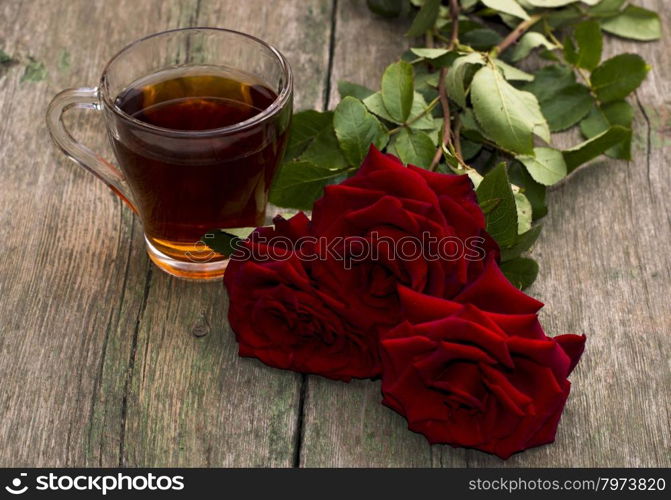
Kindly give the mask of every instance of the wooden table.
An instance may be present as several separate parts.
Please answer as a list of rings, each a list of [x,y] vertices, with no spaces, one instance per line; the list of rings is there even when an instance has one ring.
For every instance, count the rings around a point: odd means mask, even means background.
[[[152,267],[145,253],[139,223],[109,190],[60,154],[49,140],[44,119],[46,105],[55,93],[66,87],[95,85],[105,62],[124,45],[144,35],[170,28],[197,25],[229,27],[252,33],[278,46],[287,56],[296,74],[296,108],[332,108],[337,101],[336,82],[342,78],[376,87],[382,69],[402,53],[404,24],[371,16],[362,0],[116,0],[1,0],[0,5],[0,48],[13,59],[0,65],[0,466],[671,466],[671,216],[669,190],[671,183],[671,70],[668,41],[642,45],[609,38],[607,52],[636,51],[655,67],[635,98],[635,160],[629,164],[603,159],[581,170],[549,196],[550,214],[533,254],[541,263],[541,276],[530,293],[548,304],[542,318],[549,333],[583,332],[590,336],[587,351],[572,379],[573,389],[554,445],[534,449],[504,461],[479,452],[428,445],[424,438],[407,430],[403,419],[380,404],[380,382],[360,381],[347,384],[275,370],[249,359],[240,359],[226,319],[227,300],[221,283],[197,284],[173,279]],[[75,135],[94,149],[110,154],[99,117],[71,112]],[[671,14],[664,0],[636,0],[662,13],[664,27],[671,25]]]

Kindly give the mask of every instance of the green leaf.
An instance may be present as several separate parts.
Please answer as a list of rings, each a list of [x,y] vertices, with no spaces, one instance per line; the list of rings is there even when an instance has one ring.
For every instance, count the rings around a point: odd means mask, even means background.
[[[611,18],[605,19],[601,21],[601,26],[604,31],[619,36],[641,41],[650,41],[659,39],[661,36],[661,24],[660,19],[657,13],[637,6],[629,5],[622,13]]]
[[[434,130],[437,126],[436,121],[430,113],[424,113],[428,106],[427,102],[419,92],[413,92],[413,102],[408,122],[411,121],[410,128],[417,130]],[[378,92],[366,98],[363,102],[370,112],[387,121],[400,125],[401,123],[395,120],[390,116],[383,103],[381,94]],[[413,119],[421,114],[423,115],[418,119]]]
[[[525,166],[515,160],[509,167],[508,173],[511,182],[523,189],[525,195],[532,205],[533,215],[533,220],[537,220],[543,217],[547,214],[547,207],[545,202],[546,194],[546,187],[533,179],[528,172]]]
[[[540,102],[541,110],[548,122],[552,132],[556,132],[565,130],[575,125],[588,114],[594,100],[588,88],[581,84],[576,83],[560,90],[550,98]]]
[[[501,248],[501,260],[504,262],[514,259],[530,249],[536,241],[542,229],[542,225],[536,225],[524,233],[519,235],[516,241],[512,246],[505,248]]]
[[[397,17],[401,14],[405,0],[367,0],[367,4],[369,9],[376,14],[384,17],[391,18]]]
[[[404,128],[395,137],[393,144],[400,159],[406,164],[410,164],[425,168],[430,167],[436,149],[432,140],[428,135],[420,131],[414,131]]]
[[[631,128],[634,116],[634,111],[631,105],[626,101],[615,101],[602,106],[602,110],[611,125],[618,125]]]
[[[540,102],[553,98],[559,91],[568,86],[576,83],[576,78],[572,68],[565,66],[556,64],[547,66],[541,69],[534,74],[534,81],[522,86],[522,90],[530,92],[534,94]]]
[[[438,17],[440,8],[441,0],[425,0],[420,10],[415,17],[406,35],[408,37],[417,37],[422,35],[434,26]]]
[[[441,124],[436,121],[430,113],[426,113],[420,118],[414,121],[409,125],[412,130],[433,130],[441,125]],[[413,119],[418,116],[426,110],[428,106],[427,102],[421,94],[417,92],[414,92],[413,97],[413,103],[410,115],[410,119]]]
[[[568,5],[567,7],[546,12],[544,16],[545,20],[550,28],[554,30],[573,24],[583,19],[584,17],[583,11],[575,5]]]
[[[579,166],[599,156],[612,147],[628,138],[631,131],[621,126],[613,126],[604,132],[581,144],[573,148],[563,152],[569,174]]]
[[[363,100],[368,97],[374,93],[374,91],[364,86],[354,83],[347,81],[342,80],[337,83],[339,93],[341,98],[342,99],[348,96],[354,97],[360,100]]]
[[[493,211],[499,204],[501,201],[501,199],[498,198],[494,199],[484,200],[480,206],[481,209],[484,215],[486,215]]]
[[[522,290],[527,288],[536,280],[539,269],[538,265],[533,259],[520,257],[515,259],[504,262],[500,266],[503,273],[506,277],[513,285]]]
[[[478,28],[469,31],[461,36],[461,43],[471,46],[472,49],[483,51],[488,51],[502,41],[502,37],[494,30],[487,28]]]
[[[534,149],[534,155],[523,155],[515,157],[527,168],[529,173],[536,182],[548,186],[555,184],[567,176],[567,167],[563,156],[560,151],[550,148],[538,147]]]
[[[507,176],[505,164],[501,163],[489,172],[480,183],[476,191],[478,202],[481,206],[493,199],[500,200],[495,208],[486,215],[487,224],[487,230],[500,246],[509,246],[515,242],[518,232],[517,210],[514,196]]]
[[[372,143],[379,149],[383,149],[388,141],[388,133],[384,126],[370,113],[366,109],[362,102],[352,97],[345,97],[338,105],[335,110],[333,120],[336,135],[345,157],[350,165],[359,166],[368,152]]]
[[[482,54],[476,52],[457,58],[448,72],[445,78],[446,90],[450,98],[463,108],[466,108],[466,96],[474,74],[477,68],[484,65],[485,61]]]
[[[461,126],[462,135],[473,141],[481,143],[485,142],[485,134],[476,120],[474,112],[471,108],[465,108],[460,115]]]
[[[229,234],[237,237],[241,239],[246,239],[258,228],[254,227],[241,227],[237,228],[224,228],[219,231],[225,232]]]
[[[390,115],[385,106],[380,92],[376,92],[371,95],[363,99],[363,103],[368,110],[372,113],[381,118],[385,120],[393,123],[400,124],[401,122],[397,121]]]
[[[627,0],[603,0],[592,7],[588,8],[588,14],[593,17],[612,17],[618,15],[622,9]]]
[[[611,125],[620,125],[630,130],[629,137],[605,152],[608,156],[619,159],[631,160],[631,130],[633,119],[633,107],[626,101],[615,101],[598,107],[594,107],[588,117],[581,122],[580,126],[582,133],[588,139],[592,138],[607,130]]]
[[[333,119],[333,112],[329,111],[325,112],[320,112],[312,110],[309,110],[296,113],[293,117],[287,147],[284,157],[285,161],[294,159],[300,155],[310,144],[322,130],[331,126]]]
[[[576,83],[575,75],[569,67],[557,65],[550,65],[535,73],[535,80],[528,84],[523,85],[522,89],[533,93],[539,100],[542,112],[548,121],[551,131],[559,131],[569,128],[585,117],[593,101],[592,97],[588,88],[581,84]]]
[[[514,196],[516,207],[518,225],[517,229],[518,235],[525,233],[531,228],[532,216],[532,207],[529,201],[523,193],[518,191],[514,192]]]
[[[412,106],[414,87],[414,74],[412,65],[404,61],[399,61],[388,66],[382,75],[381,90],[382,98],[385,106],[391,117],[400,122],[405,122],[409,115]]]
[[[236,228],[214,229],[203,235],[200,240],[204,244],[216,252],[229,258],[238,247],[239,243],[250,235],[256,228],[251,227],[245,228]]]
[[[475,73],[471,87],[471,94],[476,118],[480,126],[487,136],[505,149],[519,154],[533,154],[533,137],[534,133],[549,143],[550,134],[547,122],[540,111],[540,107],[536,98],[533,94],[518,90],[509,84],[498,71],[489,67],[484,67]]]
[[[575,3],[579,0],[525,0],[525,2],[532,6],[536,7],[549,8],[561,7],[570,4]]]
[[[608,129],[611,125],[603,112],[601,107],[594,106],[587,117],[581,121],[580,126],[581,131],[585,138],[589,139],[598,135]],[[625,101],[615,101],[615,103],[622,102],[627,102]]]
[[[650,68],[642,58],[636,54],[622,54],[609,59],[596,68],[592,73],[591,80],[592,87],[600,101],[604,103],[623,99],[639,87],[645,78]]]
[[[481,0],[486,6],[500,12],[506,13],[516,17],[525,20],[529,19],[528,15],[518,2],[514,0]]]
[[[341,150],[333,128],[332,122],[320,132],[304,152],[300,155],[299,160],[310,162],[318,167],[337,170],[347,167],[347,162]]]
[[[423,87],[436,89],[438,87],[439,77],[439,72],[431,72],[427,71],[424,67],[420,67],[416,68],[415,75],[415,86],[416,90],[417,90]]]
[[[575,66],[578,59],[577,49],[573,40],[570,36],[564,39],[564,47],[563,51],[566,62],[573,66]]]
[[[469,160],[476,156],[482,149],[483,145],[480,143],[474,142],[462,137],[461,141],[462,155],[463,160]]]
[[[603,39],[600,26],[598,22],[592,20],[588,20],[577,25],[574,30],[573,36],[577,44],[577,51],[574,58],[569,61],[577,67],[586,69],[591,71],[598,66],[601,59],[603,44]]]
[[[437,147],[440,139],[442,126],[439,127],[425,132],[429,137],[432,141],[435,147],[436,146]]]
[[[416,55],[423,58],[428,59],[436,59],[450,53],[450,51],[446,49],[438,48],[411,48],[410,50]]]
[[[534,80],[534,76],[517,68],[506,63],[500,59],[495,59],[494,64],[502,71],[504,76],[506,80],[511,81],[524,81],[529,82]]]
[[[519,41],[515,46],[511,56],[511,62],[517,62],[525,58],[535,49],[539,47],[543,47],[549,50],[553,50],[558,47],[550,41],[542,34],[537,32],[527,32]]]
[[[282,165],[274,181],[270,194],[270,202],[281,207],[305,210],[311,210],[314,202],[322,195],[324,187],[329,184],[336,183],[344,179],[346,171],[341,170],[337,171],[323,168],[306,161],[292,161]]]

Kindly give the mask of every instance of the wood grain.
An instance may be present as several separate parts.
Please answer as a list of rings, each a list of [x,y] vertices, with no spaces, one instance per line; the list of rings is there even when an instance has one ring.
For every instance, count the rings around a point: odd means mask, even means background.
[[[51,97],[62,88],[95,84],[106,61],[125,44],[152,32],[188,25],[216,25],[251,32],[277,45],[287,56],[296,74],[297,107],[322,106],[327,68],[332,3],[319,0],[284,2],[278,10],[265,1],[152,1],[134,2],[15,0],[1,3],[2,38],[0,47],[19,62],[5,65],[0,76],[0,108],[3,112],[0,193],[0,234],[5,258],[0,264],[0,423],[0,466],[292,465],[301,377],[271,370],[253,361],[237,359],[235,344],[226,325],[226,301],[221,284],[202,285],[176,281],[153,269],[145,256],[139,223],[103,185],[65,159],[51,144],[44,125],[44,112]],[[100,118],[87,115],[68,120],[78,137],[97,151],[108,151]],[[47,77],[35,71],[24,77],[26,67],[38,69],[43,62]]]
[[[0,362],[2,425],[0,429],[0,462],[3,466],[84,465],[88,430],[109,332],[119,330],[131,334],[142,303],[142,294],[148,263],[136,242],[140,239],[132,218],[108,189],[55,152],[46,132],[44,115],[47,103],[56,92],[67,86],[95,84],[105,60],[127,39],[146,32],[145,21],[161,2],[146,2],[140,15],[131,15],[133,2],[119,2],[119,12],[101,12],[100,2],[3,1],[3,50],[18,61],[0,78],[0,104],[4,118],[0,134],[3,143],[0,210],[3,254],[7,256],[0,264],[1,317]],[[76,135],[96,150],[102,150],[105,139],[99,120],[87,118],[87,123],[76,121]],[[117,357],[127,362],[130,344],[125,336],[118,339]],[[28,70],[44,65],[46,76]],[[110,392],[106,397],[120,401],[120,395]],[[61,22],[54,23],[56,11]]]
[[[671,360],[670,252],[671,232],[668,202],[664,199],[671,181],[668,164],[671,147],[670,132],[668,42],[645,44],[630,43],[610,37],[606,44],[609,55],[627,50],[641,54],[653,65],[654,70],[633,101],[637,108],[635,159],[630,163],[602,159],[576,172],[572,178],[549,196],[550,215],[543,221],[545,229],[532,254],[540,261],[541,275],[530,293],[548,304],[541,315],[548,334],[585,333],[589,336],[587,352],[572,378],[573,390],[560,425],[556,443],[519,454],[506,461],[472,450],[460,450],[445,446],[429,447],[421,437],[406,430],[405,420],[380,405],[379,383],[359,382],[346,386],[315,377],[309,380],[305,409],[304,438],[301,449],[302,463],[308,466],[368,466],[393,465],[557,467],[561,466],[671,466],[670,408]],[[332,82],[344,78],[375,87],[385,65],[398,57],[403,48],[398,25],[372,17],[358,1],[340,1]],[[664,27],[671,19],[661,0],[639,2],[662,13]],[[580,139],[573,137],[561,137],[561,146]],[[332,92],[332,106],[338,97]]]
[[[304,466],[431,466],[433,453],[423,437],[407,431],[402,417],[380,405],[380,382],[358,381],[346,384],[311,376],[307,382],[300,464]],[[347,80],[374,88],[379,88],[379,80],[385,67],[398,58],[408,43],[401,35],[407,30],[407,20],[386,21],[371,15],[364,2],[353,0],[339,0],[336,21],[336,41],[334,49],[331,82],[330,107],[334,107],[338,101],[337,84],[338,80]]]
[[[370,14],[362,0],[284,0],[280,3],[255,0],[88,1],[8,0],[0,3],[0,48],[14,59],[0,67],[0,240],[4,257],[0,267],[0,466],[446,466],[671,466],[671,341],[671,254],[671,217],[666,195],[670,184],[671,128],[669,41],[641,45],[610,37],[605,45],[609,54],[625,51],[641,53],[655,68],[633,101],[636,107],[635,159],[630,163],[602,159],[581,170],[549,196],[550,214],[532,255],[540,261],[542,275],[530,293],[548,304],[541,317],[549,333],[587,333],[587,354],[572,377],[573,389],[554,445],[524,452],[505,462],[480,452],[428,445],[423,437],[408,431],[404,419],[380,404],[380,382],[359,381],[347,384],[272,370],[253,360],[239,359],[226,320],[226,296],[220,284],[201,285],[174,280],[152,267],[144,253],[140,224],[103,185],[62,157],[48,141],[43,115],[50,98],[62,88],[95,84],[105,62],[123,45],[148,33],[179,26],[204,25],[231,27],[255,34],[278,46],[288,57],[296,74],[296,108],[333,107],[337,102],[336,82],[343,78],[375,88],[385,66],[397,58],[407,43],[401,36],[408,21],[386,21]],[[67,120],[81,141],[109,155],[99,116],[74,113]],[[667,27],[671,17],[662,0],[637,1],[660,12]],[[562,146],[580,139],[562,136]]]
[[[206,285],[176,281],[163,273],[152,273],[144,314],[136,334],[136,348],[127,396],[126,425],[121,459],[123,465],[254,466],[291,466],[293,459],[300,388],[300,375],[270,369],[257,361],[237,358],[237,346],[226,322],[226,299],[222,283]],[[192,23],[233,28],[254,34],[280,47],[287,55],[297,77],[297,107],[315,107],[321,102],[328,57],[329,29],[317,30],[313,26],[330,27],[330,4],[316,0],[309,2],[285,2],[280,10],[264,0],[249,2],[202,2]],[[199,338],[193,336],[196,329],[210,332]]]
[[[588,343],[585,356],[571,378],[573,389],[554,444],[518,455],[505,462],[476,452],[469,452],[467,459],[470,466],[669,466],[671,462],[670,408],[671,306],[666,298],[671,291],[671,258],[666,249],[671,241],[668,206],[663,198],[671,180],[667,165],[669,144],[653,144],[652,138],[663,135],[663,123],[653,123],[652,110],[668,113],[669,70],[668,42],[640,44],[607,37],[605,58],[621,52],[639,53],[654,67],[653,71],[631,102],[636,107],[634,161],[599,160],[579,170],[571,179],[550,195],[549,216],[544,220],[545,229],[533,252],[541,267],[541,276],[530,292],[548,305],[541,316],[547,331],[553,334],[575,332],[588,334]],[[662,1],[637,2],[662,14],[664,27],[669,25],[669,14]]]

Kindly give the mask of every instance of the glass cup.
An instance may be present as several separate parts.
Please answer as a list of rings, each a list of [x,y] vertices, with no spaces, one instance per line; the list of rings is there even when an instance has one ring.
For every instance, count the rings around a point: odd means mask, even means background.
[[[212,28],[184,28],[153,34],[129,45],[116,54],[105,67],[98,87],[69,89],[56,95],[47,110],[47,124],[52,138],[68,157],[80,164],[108,185],[141,218],[148,254],[154,263],[169,274],[186,279],[205,280],[222,278],[226,267],[226,257],[210,250],[201,239],[216,228],[251,227],[263,224],[270,185],[283,153],[291,119],[293,90],[291,69],[279,50],[252,36],[231,30]],[[267,105],[247,119],[217,128],[191,129],[180,126],[171,128],[144,121],[122,109],[120,98],[136,88],[153,90],[152,85],[141,87],[137,82],[149,82],[156,75],[173,75],[234,76],[233,81],[243,81],[246,95],[258,88],[266,91]],[[119,168],[99,156],[73,138],[64,126],[62,114],[71,107],[101,111]],[[177,114],[175,123],[180,124],[181,117]]]

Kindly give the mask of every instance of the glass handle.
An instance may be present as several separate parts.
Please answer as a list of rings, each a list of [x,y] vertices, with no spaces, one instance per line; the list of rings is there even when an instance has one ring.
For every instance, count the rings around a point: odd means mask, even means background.
[[[56,95],[49,104],[46,117],[48,129],[53,140],[63,151],[68,157],[82,166],[110,187],[113,192],[117,195],[137,214],[137,208],[133,202],[125,178],[118,168],[86,147],[75,140],[66,128],[62,118],[65,111],[74,108],[101,110],[98,88],[78,88],[65,90]]]

